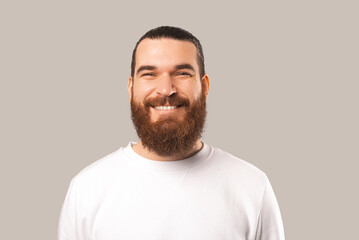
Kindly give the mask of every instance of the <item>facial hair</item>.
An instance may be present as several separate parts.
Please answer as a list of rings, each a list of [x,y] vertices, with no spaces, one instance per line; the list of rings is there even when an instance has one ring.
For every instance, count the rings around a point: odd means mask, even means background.
[[[132,120],[138,135],[141,140],[143,146],[150,151],[155,153],[160,156],[171,156],[179,154],[185,154],[191,151],[198,139],[200,139],[203,132],[206,115],[206,98],[203,86],[201,93],[198,99],[191,104],[187,98],[181,97],[176,94],[166,97],[161,97],[145,100],[143,104],[136,102],[132,97],[131,104],[131,110]],[[185,113],[183,119],[177,119],[174,117],[166,114],[166,116],[160,116],[156,121],[152,121],[150,111],[152,106],[157,106],[166,104],[167,103],[171,106],[181,106],[181,108],[185,108]]]

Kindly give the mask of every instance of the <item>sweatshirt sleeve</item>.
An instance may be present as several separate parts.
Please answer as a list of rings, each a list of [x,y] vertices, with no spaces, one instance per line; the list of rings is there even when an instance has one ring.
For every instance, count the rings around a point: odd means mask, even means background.
[[[280,211],[274,192],[270,183],[268,179],[266,179],[266,184],[261,210],[258,221],[256,235],[256,240],[285,240],[283,224]]]
[[[76,196],[74,180],[72,180],[68,189],[65,200],[63,204],[59,221],[58,230],[58,234],[57,239],[60,240],[77,240],[76,233],[76,221],[77,217],[76,210],[77,212],[76,205]]]

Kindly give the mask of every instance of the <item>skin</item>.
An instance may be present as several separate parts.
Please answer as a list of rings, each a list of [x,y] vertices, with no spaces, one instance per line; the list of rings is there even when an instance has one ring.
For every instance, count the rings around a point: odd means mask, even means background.
[[[174,94],[188,98],[191,104],[199,97],[203,86],[205,91],[206,99],[209,91],[209,78],[206,73],[201,79],[197,59],[197,51],[195,46],[192,42],[163,38],[161,39],[144,39],[138,46],[136,54],[136,64],[134,74],[134,80],[130,75],[128,85],[129,100],[133,100],[143,105],[144,100],[154,98],[161,96],[170,96]],[[141,156],[152,160],[163,161],[172,161],[184,159],[197,153],[202,147],[203,143],[198,139],[191,150],[181,155],[159,156],[143,147],[141,140],[133,146],[133,150]],[[171,110],[157,110],[151,106],[150,111],[151,120],[155,121],[160,117],[172,116],[182,120],[185,113],[185,107],[181,107]],[[167,102],[164,106],[170,106]]]

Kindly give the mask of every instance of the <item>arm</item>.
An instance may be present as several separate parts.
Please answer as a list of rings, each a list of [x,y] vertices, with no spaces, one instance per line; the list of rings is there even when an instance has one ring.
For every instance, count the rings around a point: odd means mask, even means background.
[[[60,240],[77,240],[76,233],[76,196],[74,184],[74,180],[72,180],[69,187],[65,200],[63,204],[59,222],[57,239]]]
[[[283,225],[280,211],[274,192],[270,183],[268,179],[266,179],[266,185],[260,214],[258,220],[256,236],[255,240],[285,240]]]

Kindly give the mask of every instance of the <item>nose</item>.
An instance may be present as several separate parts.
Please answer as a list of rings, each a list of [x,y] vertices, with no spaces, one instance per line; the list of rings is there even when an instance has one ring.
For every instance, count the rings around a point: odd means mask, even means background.
[[[158,94],[165,96],[170,96],[178,92],[177,91],[177,90],[173,83],[173,80],[169,74],[167,74],[158,79],[157,85],[157,89],[156,90]]]

